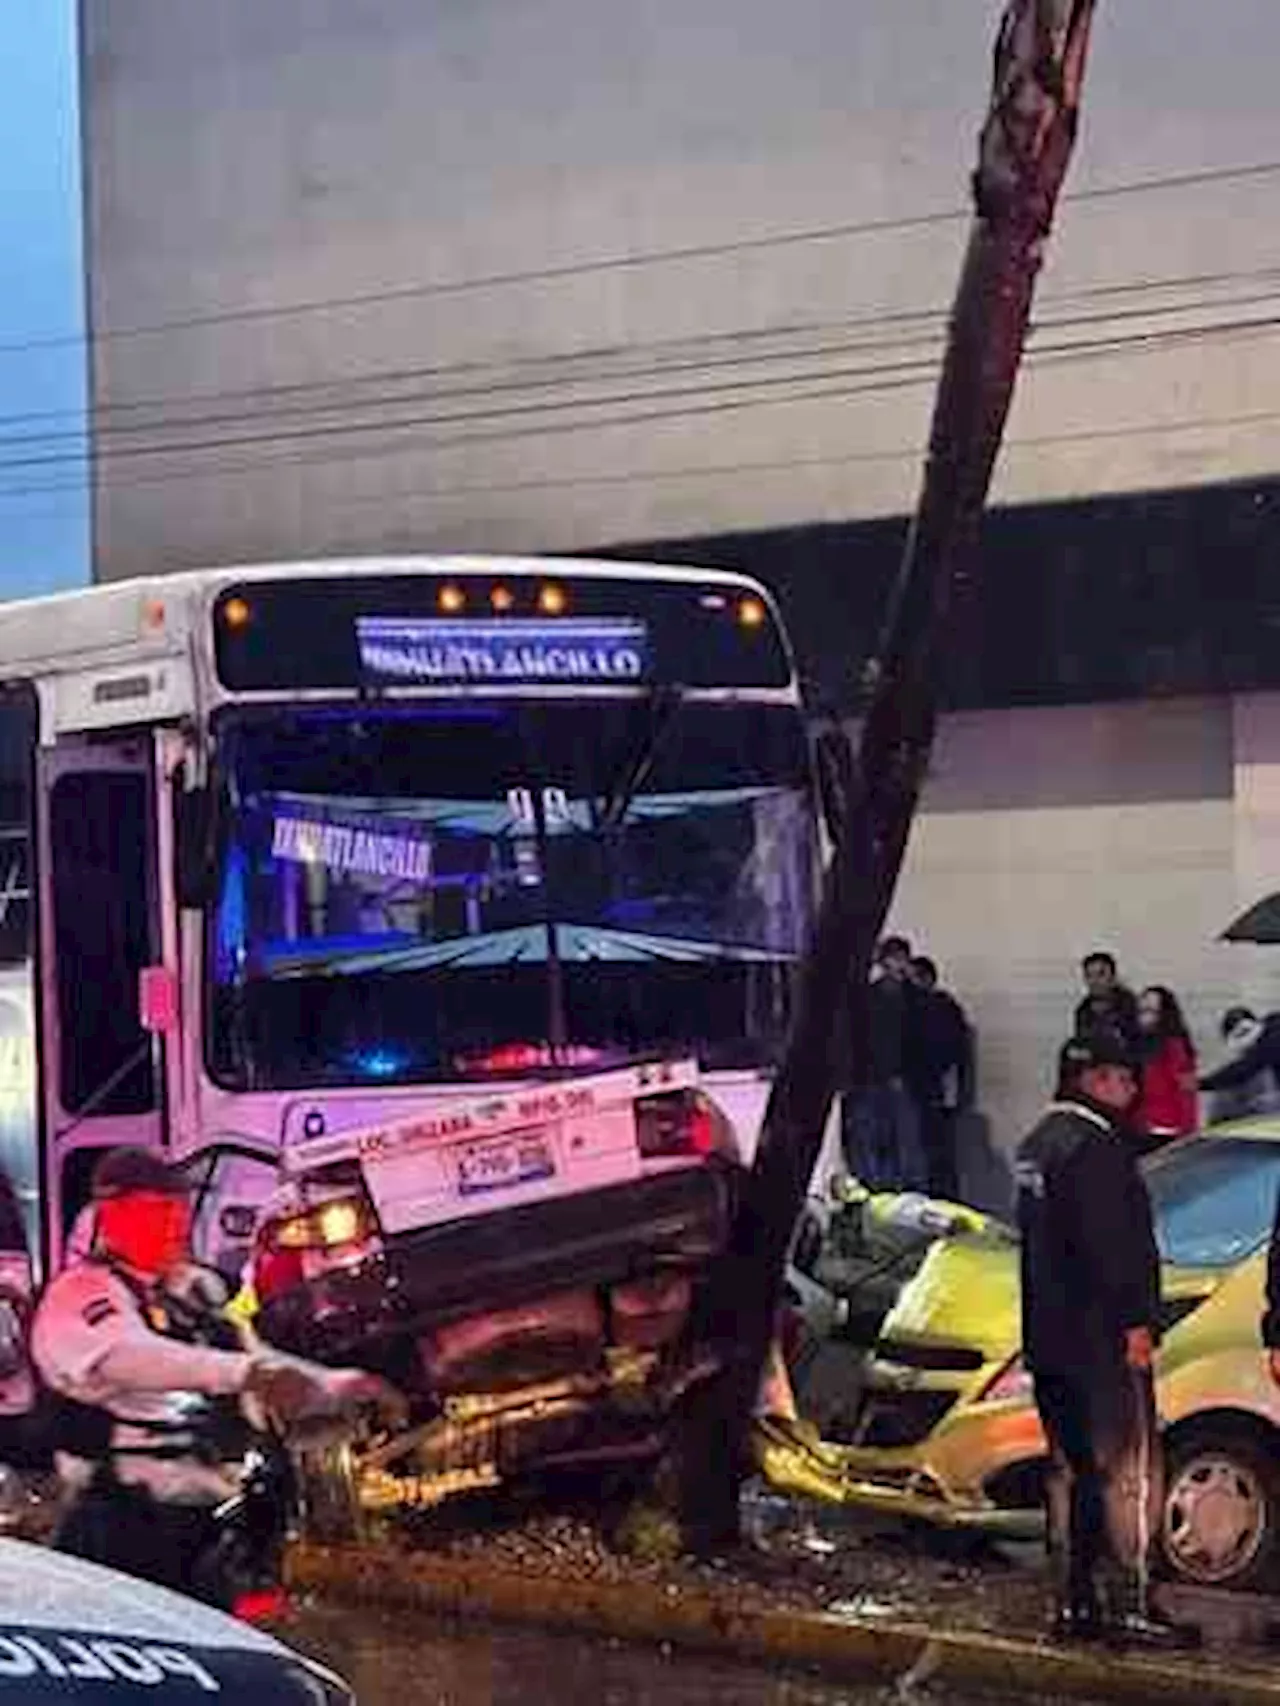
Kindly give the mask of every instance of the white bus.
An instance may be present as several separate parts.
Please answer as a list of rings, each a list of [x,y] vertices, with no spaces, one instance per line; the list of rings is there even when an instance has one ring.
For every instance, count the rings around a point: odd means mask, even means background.
[[[436,1467],[458,1446],[457,1400],[465,1395],[490,1432],[531,1387],[562,1392],[554,1424],[509,1429],[502,1461],[566,1461],[645,1447],[633,1390],[625,1426],[599,1423],[620,1381],[642,1382],[660,1421],[660,1391],[701,1275],[723,1245],[738,1181],[754,1147],[818,886],[818,815],[795,665],[774,604],[763,588],[735,574],[571,560],[391,558],[218,569],[10,604],[0,615],[0,1031],[4,1165],[36,1215],[45,1271],[63,1261],[103,1147],[140,1142],[192,1163],[200,1188],[198,1226],[205,1257],[252,1281],[264,1335],[297,1350],[380,1368],[444,1429]]]

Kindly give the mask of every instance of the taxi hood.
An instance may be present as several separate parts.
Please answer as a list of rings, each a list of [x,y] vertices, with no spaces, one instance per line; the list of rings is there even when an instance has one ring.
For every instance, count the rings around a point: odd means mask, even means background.
[[[983,1363],[1004,1363],[1018,1351],[1021,1341],[1021,1312],[1019,1250],[1016,1234],[995,1226],[985,1233],[959,1230],[931,1245],[919,1269],[904,1285],[881,1327],[880,1341],[942,1343],[981,1352]],[[1229,1271],[1192,1269],[1165,1263],[1160,1270],[1165,1332],[1187,1316],[1229,1277]]]
[[[995,1226],[985,1232],[960,1229],[932,1244],[918,1270],[904,1285],[881,1327],[881,1341],[917,1341],[960,1346],[982,1352],[983,1363],[1004,1361],[1017,1350],[1021,1334],[1018,1245],[1012,1234]]]

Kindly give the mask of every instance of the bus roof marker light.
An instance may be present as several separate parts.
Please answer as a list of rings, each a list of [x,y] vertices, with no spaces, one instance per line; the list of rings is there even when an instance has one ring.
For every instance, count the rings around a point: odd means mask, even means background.
[[[705,592],[699,596],[699,604],[704,610],[720,612],[726,609],[728,601],[723,594],[714,592]]]
[[[166,609],[163,600],[156,598],[148,598],[143,601],[141,616],[142,626],[145,633],[160,633],[166,626]]]
[[[515,601],[514,595],[508,587],[500,585],[492,589],[490,595],[490,602],[494,611],[499,614],[507,614],[513,609]]]
[[[748,596],[742,599],[739,603],[737,612],[739,624],[744,628],[757,629],[764,625],[766,614],[765,607],[760,599]]]
[[[460,614],[465,608],[466,604],[465,594],[461,588],[452,584],[447,584],[441,588],[438,597],[438,606],[442,613],[450,615]]]
[[[564,589],[555,583],[547,583],[540,588],[538,596],[538,607],[545,615],[556,616],[563,614],[568,603]]]
[[[233,596],[223,605],[222,616],[225,626],[234,631],[241,630],[247,626],[251,618],[251,608],[247,600],[239,596]]]

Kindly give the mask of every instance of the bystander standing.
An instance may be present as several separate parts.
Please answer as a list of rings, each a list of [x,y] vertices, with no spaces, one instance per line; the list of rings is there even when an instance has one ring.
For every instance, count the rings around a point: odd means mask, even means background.
[[[1195,1049],[1177,997],[1165,986],[1150,986],[1139,997],[1140,1040],[1137,1055],[1140,1068],[1140,1094],[1132,1122],[1143,1149],[1149,1151],[1195,1130],[1198,1120],[1198,1105]]]
[[[975,1065],[972,1027],[958,1000],[940,985],[935,961],[919,954],[910,961],[910,977],[917,993],[906,1038],[906,1073],[908,1086],[917,1104],[929,1192],[944,1199],[956,1200],[959,1195],[958,1117],[973,1104]]]
[[[1081,968],[1086,992],[1074,1011],[1073,1036],[1082,1037],[1101,1031],[1122,1037],[1130,1047],[1136,1047],[1139,1040],[1138,1005],[1134,993],[1120,980],[1116,958],[1106,950],[1095,950],[1083,957]]]
[[[919,1110],[906,1080],[911,1032],[917,1020],[920,994],[910,980],[911,946],[901,937],[888,937],[879,947],[875,972],[867,993],[869,1054],[862,1077],[843,1098],[842,1136],[846,1165],[868,1189],[925,1189],[927,1179],[921,1143]]]
[[[1271,1014],[1263,1022],[1247,1007],[1238,1006],[1228,1009],[1221,1020],[1220,1033],[1228,1055],[1217,1068],[1200,1078],[1199,1089],[1211,1098],[1210,1110],[1213,1121],[1243,1117],[1266,1110],[1274,1104],[1280,1079],[1280,1014]]]

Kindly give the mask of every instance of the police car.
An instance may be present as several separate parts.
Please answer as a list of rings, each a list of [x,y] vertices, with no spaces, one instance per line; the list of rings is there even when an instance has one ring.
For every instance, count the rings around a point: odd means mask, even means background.
[[[188,1599],[25,1542],[0,1539],[0,1706],[7,1702],[82,1701],[98,1706],[181,1706],[196,1702],[242,1706],[356,1706],[353,1694],[340,1679],[256,1629]]]

